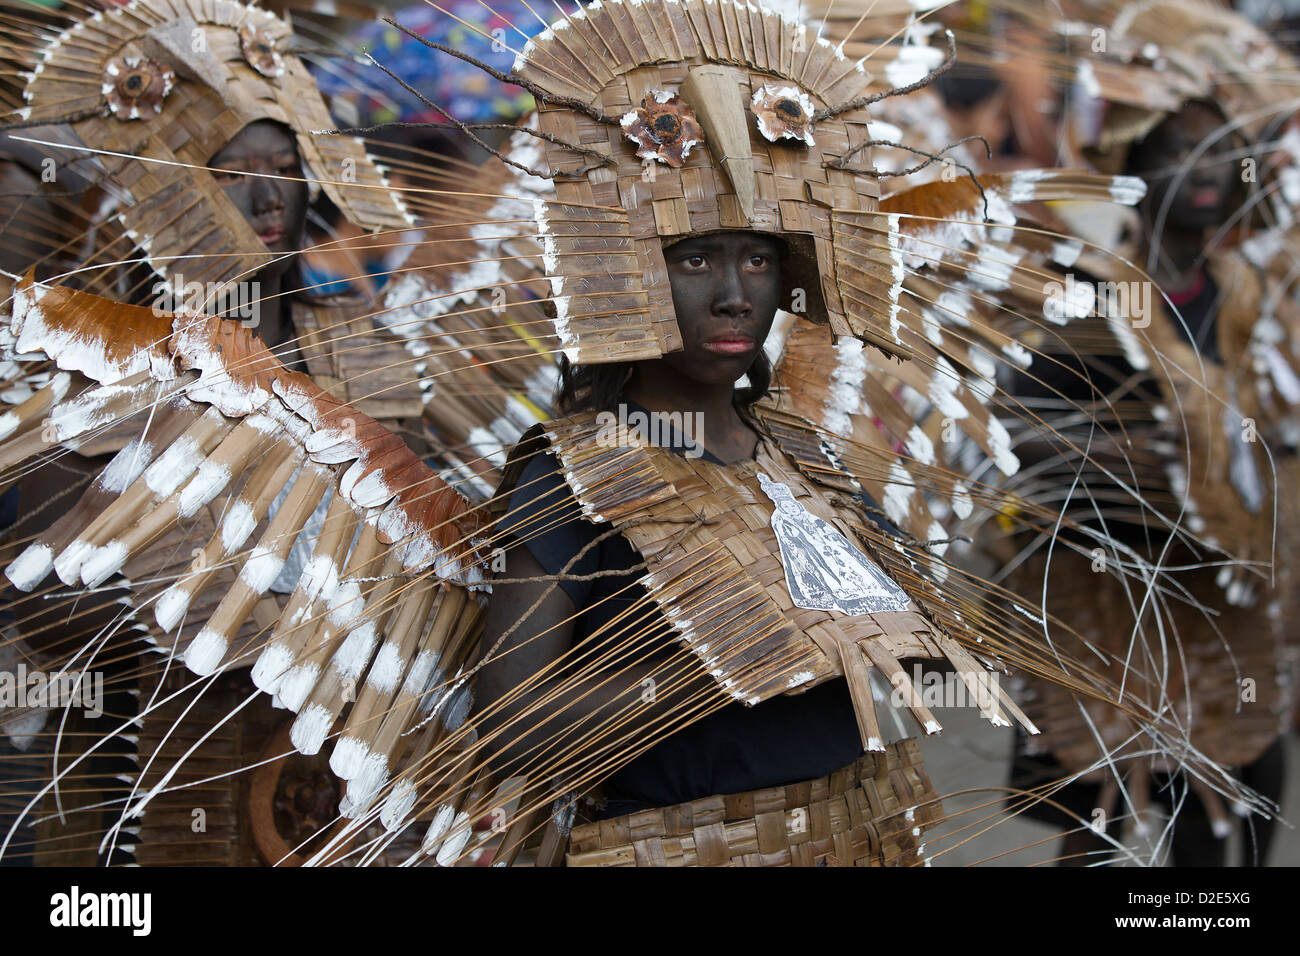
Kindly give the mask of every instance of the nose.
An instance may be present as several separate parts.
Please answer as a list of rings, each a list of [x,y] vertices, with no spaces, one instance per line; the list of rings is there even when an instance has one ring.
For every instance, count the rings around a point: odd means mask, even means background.
[[[286,184],[275,179],[264,176],[253,176],[251,180],[251,197],[254,214],[259,215],[285,208],[282,190]]]
[[[717,282],[714,289],[712,308],[713,315],[738,320],[747,317],[751,311],[752,307],[746,286],[743,282],[739,263],[731,262],[722,268],[716,270]]]

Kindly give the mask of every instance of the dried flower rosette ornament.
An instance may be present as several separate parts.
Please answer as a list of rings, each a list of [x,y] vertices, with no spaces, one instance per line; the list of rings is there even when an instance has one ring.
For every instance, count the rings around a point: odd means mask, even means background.
[[[240,28],[241,47],[245,60],[261,75],[268,78],[279,78],[284,72],[283,59],[276,47],[274,38],[270,37],[265,31],[248,26]]]
[[[100,92],[106,97],[111,114],[122,121],[139,119],[144,112],[149,111],[155,116],[161,113],[163,100],[175,86],[175,75],[172,70],[152,60],[142,57],[118,57],[108,61]]]
[[[808,95],[796,87],[790,86],[775,88],[763,85],[754,92],[751,102],[760,133],[770,142],[776,142],[782,138],[797,139],[809,146],[814,145],[811,126],[814,113],[812,103]]]
[[[630,111],[622,117],[620,125],[627,137],[637,144],[637,157],[644,159],[654,159],[679,169],[692,149],[704,142],[704,133],[690,107],[675,94],[660,90],[653,90],[646,93],[639,108]]]

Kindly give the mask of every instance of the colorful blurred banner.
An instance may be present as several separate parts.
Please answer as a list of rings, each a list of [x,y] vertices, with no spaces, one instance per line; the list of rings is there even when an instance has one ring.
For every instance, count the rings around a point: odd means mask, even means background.
[[[353,114],[358,125],[368,126],[389,122],[446,122],[444,118],[360,55],[366,52],[428,99],[465,123],[515,119],[533,108],[533,98],[519,87],[497,81],[471,65],[427,47],[385,23],[377,21],[362,28],[347,42],[356,59],[332,64],[332,70],[318,74],[319,86],[340,115]],[[545,27],[520,0],[494,0],[486,5],[475,0],[440,0],[441,10],[427,4],[403,8],[392,19],[418,35],[464,52],[505,73],[510,71],[516,50]]]

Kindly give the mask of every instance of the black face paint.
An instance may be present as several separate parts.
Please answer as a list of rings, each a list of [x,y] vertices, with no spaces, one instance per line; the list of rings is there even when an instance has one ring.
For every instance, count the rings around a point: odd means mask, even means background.
[[[781,260],[784,245],[775,237],[755,233],[735,232],[694,237],[675,244],[665,251],[676,316],[684,348],[664,357],[664,362],[687,378],[705,384],[731,383],[746,373],[761,349],[780,305],[783,290]]]
[[[1166,216],[1167,227],[1178,229],[1207,229],[1222,224],[1230,212],[1228,206],[1238,182],[1239,168],[1235,161],[1225,161],[1221,154],[1231,151],[1233,144],[1230,137],[1224,135],[1207,145],[1207,140],[1223,123],[1222,117],[1209,107],[1199,103],[1191,103],[1159,124],[1135,149],[1137,154],[1131,165],[1147,181],[1149,188],[1144,205],[1153,212],[1162,208],[1170,189],[1177,186]],[[1194,164],[1189,165],[1188,159],[1197,149],[1203,149]]]
[[[303,172],[295,140],[289,130],[274,121],[260,120],[247,126],[209,160],[217,182],[270,251],[279,253],[297,251],[301,246],[308,200],[308,186],[301,180]],[[291,260],[287,258],[269,267],[282,273],[290,266]]]

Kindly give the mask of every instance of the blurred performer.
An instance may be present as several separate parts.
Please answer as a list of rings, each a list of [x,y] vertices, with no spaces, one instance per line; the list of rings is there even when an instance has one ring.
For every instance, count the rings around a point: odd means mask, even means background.
[[[985,138],[994,156],[984,166],[991,169],[1024,168],[1048,166],[1059,163],[1055,117],[1060,113],[1060,91],[1053,82],[1052,59],[1053,36],[1050,22],[1031,5],[976,1],[946,6],[937,11],[938,18],[959,37],[963,51],[962,61],[935,85],[944,100],[952,129],[958,138],[975,135]]]
[[[1103,420],[1123,414],[1128,440],[1149,450],[1130,477],[1145,495],[1185,508],[1186,527],[1212,546],[1209,552],[1158,532],[1123,508],[1083,504],[1124,547],[1112,553],[1057,549],[1049,558],[1030,559],[1013,579],[1021,594],[1047,593],[1047,610],[1075,623],[1078,643],[1106,656],[1134,698],[1169,707],[1187,727],[1191,744],[1276,805],[1284,774],[1282,734],[1294,707],[1295,501],[1300,492],[1296,462],[1300,313],[1240,240],[1251,221],[1242,160],[1270,146],[1246,140],[1272,117],[1267,90],[1253,90],[1259,57],[1272,57],[1272,80],[1299,73],[1246,22],[1209,7],[1156,3],[1120,10],[1108,35],[1112,58],[1084,56],[1080,66],[1106,101],[1104,119],[1088,152],[1101,168],[1140,176],[1148,183],[1133,258],[1147,269],[1098,265],[1086,288],[1115,334],[1108,345],[1076,340],[1074,354],[1057,351],[1061,367],[1085,368],[1109,389],[1109,408],[1081,405]],[[1153,836],[1142,816],[1154,793],[1167,809],[1181,804],[1170,844],[1175,865],[1223,865],[1231,823],[1223,803],[1194,777],[1169,777],[1169,766],[1139,749],[1121,758],[1128,741],[1121,707],[1080,706],[1043,681],[1034,684],[1040,700],[1030,709],[1045,732],[1021,763],[1023,786],[1042,785],[1066,772],[1083,776],[1055,796],[1078,826],[1064,845],[1065,862],[1086,864],[1115,844],[1125,818],[1136,818],[1140,833]],[[1115,565],[1134,562],[1174,569],[1171,588],[1149,601],[1135,596],[1113,573]],[[1054,480],[1065,513],[1079,509],[1069,490],[1097,480],[1093,472],[1044,455],[1038,480]],[[1081,396],[1050,373],[1020,391],[1027,402],[1074,411]],[[1274,821],[1248,819],[1241,863],[1256,866],[1265,861]],[[1208,388],[1188,388],[1168,379],[1170,369],[1182,369]],[[1150,615],[1167,603],[1170,627],[1162,633]],[[1099,444],[1099,461],[1116,450]]]

